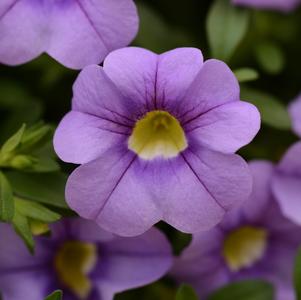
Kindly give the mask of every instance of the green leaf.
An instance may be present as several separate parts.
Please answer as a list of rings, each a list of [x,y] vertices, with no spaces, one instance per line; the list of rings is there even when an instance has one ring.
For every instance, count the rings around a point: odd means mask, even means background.
[[[18,212],[27,217],[36,220],[43,222],[48,223],[54,222],[59,220],[61,216],[60,215],[41,205],[36,202],[25,200],[16,197],[15,201],[15,205]]]
[[[274,300],[274,290],[273,286],[269,283],[263,281],[255,280],[249,280],[247,281],[242,281],[233,283],[218,290],[209,296],[207,300],[232,300],[236,299],[243,300]]]
[[[197,300],[199,299],[193,288],[191,286],[184,284],[182,285],[181,285],[177,292],[176,296],[176,300]]]
[[[62,300],[62,291],[58,290],[52,293],[52,294],[45,298],[45,300]]]
[[[239,68],[241,69],[234,70],[234,73],[240,83],[251,81],[258,79],[259,75],[257,71],[253,69],[249,68]]]
[[[185,44],[191,45],[193,42],[189,38],[188,34],[183,32],[172,26],[166,23],[164,18],[161,18],[148,4],[137,2],[140,19],[139,31],[135,41],[135,44],[159,53],[181,46]]]
[[[0,173],[0,220],[6,222],[8,222],[12,220],[14,215],[14,205],[13,192],[10,184],[5,175],[1,172]]]
[[[280,100],[273,96],[264,92],[258,90],[242,87],[241,92],[241,97],[242,99],[254,104],[259,110],[261,114],[262,122],[272,127],[283,130],[291,130],[291,120],[288,112],[286,107],[285,107]]]
[[[29,221],[27,217],[23,215],[22,215],[16,208],[15,213],[13,220],[13,225],[17,233],[23,240],[31,253],[35,252],[34,251],[34,246],[35,244],[30,226],[30,225]]]
[[[247,32],[250,18],[249,11],[246,9],[236,7],[230,4],[229,0],[216,0],[213,4],[208,15],[206,23],[207,34],[212,54],[213,57],[221,59],[227,61],[231,58],[234,52],[244,37]]]
[[[268,73],[272,74],[276,74],[280,73],[283,69],[285,64],[285,58],[284,54],[282,50],[277,44],[270,42],[264,42],[257,45],[256,44],[255,50],[255,54],[258,62],[262,68],[264,70]]]
[[[27,130],[25,132],[22,139],[22,146],[20,150],[23,153],[29,153],[45,145],[52,137],[53,130],[52,126],[48,125],[44,125],[43,123],[39,123],[34,126],[31,127]]]
[[[295,260],[294,273],[294,284],[296,296],[296,300],[301,300],[301,248],[300,248],[297,255]]]
[[[24,123],[19,130],[10,138],[5,142],[1,149],[1,153],[6,154],[11,152],[15,150],[20,144],[25,130],[26,126]]]
[[[16,195],[21,198],[35,201],[57,207],[64,208],[68,208],[67,204],[66,204],[64,195],[65,193],[65,187],[67,176],[61,172],[43,173],[39,174],[33,173],[23,173],[14,171],[10,171],[6,173],[6,175],[10,182]]]

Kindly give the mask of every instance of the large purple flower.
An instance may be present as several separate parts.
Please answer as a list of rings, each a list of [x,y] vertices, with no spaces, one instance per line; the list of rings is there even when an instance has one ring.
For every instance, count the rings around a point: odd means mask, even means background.
[[[293,221],[301,225],[301,142],[297,142],[289,149],[277,167],[274,176],[272,184],[273,192],[280,205],[282,209],[284,214]]]
[[[171,273],[178,281],[191,283],[197,290],[202,297],[220,287],[234,281],[249,279],[262,279],[273,283],[276,289],[276,299],[281,300],[295,300],[294,291],[292,284],[292,278],[294,258],[301,239],[301,229],[284,217],[277,203],[272,196],[270,185],[274,169],[272,164],[262,161],[250,163],[254,178],[253,192],[249,199],[239,208],[229,213],[220,225],[211,230],[194,235],[191,245],[186,249],[176,261]]]
[[[80,69],[87,65],[101,63],[105,57],[111,51],[128,45],[135,36],[138,28],[138,15],[133,0],[11,0],[0,0],[0,63],[15,65],[27,62],[45,52],[64,65],[71,68]]]
[[[55,134],[54,143],[56,151],[62,160],[82,165],[73,172],[68,181],[66,191],[66,197],[70,207],[83,217],[94,220],[106,230],[125,236],[133,236],[144,232],[161,219],[185,232],[194,232],[207,229],[218,223],[226,212],[249,196],[252,182],[248,166],[238,155],[233,154],[236,150],[250,142],[258,131],[260,124],[259,113],[253,105],[239,100],[239,84],[231,71],[223,62],[216,60],[209,60],[203,63],[202,54],[197,48],[181,48],[159,55],[140,48],[124,48],[111,53],[104,62],[104,67],[90,66],[84,69],[75,83],[72,110],[64,117]]]
[[[300,3],[300,0],[232,0],[233,3],[239,5],[248,6],[260,9],[266,9],[277,10],[286,12],[294,10]]]
[[[301,137],[301,93],[297,98],[297,99],[292,102],[289,107],[289,112],[291,116],[293,129],[296,134],[300,137]]]
[[[172,263],[172,257],[170,245],[164,236],[156,229],[152,229],[143,235],[135,238],[120,238],[103,231],[92,222],[79,219],[70,219],[52,225],[52,237],[40,237],[36,239],[37,245],[34,257],[30,254],[22,242],[9,225],[0,223],[0,290],[4,300],[18,300],[23,299],[42,300],[55,289],[62,289],[64,293],[64,300],[112,300],[115,293],[150,283],[158,279],[168,271]]]

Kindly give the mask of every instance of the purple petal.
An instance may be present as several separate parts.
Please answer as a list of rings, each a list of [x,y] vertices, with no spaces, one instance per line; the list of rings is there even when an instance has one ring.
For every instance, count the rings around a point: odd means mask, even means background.
[[[172,102],[178,99],[186,93],[187,89],[197,74],[201,67],[203,62],[202,54],[200,50],[192,48],[180,48],[165,53],[159,56],[145,49],[132,47],[118,50],[112,53],[105,59],[104,66],[104,70],[118,87],[125,97],[136,102],[137,109],[142,108],[147,110],[154,109],[161,109],[172,106]]]
[[[138,27],[138,18],[135,3],[131,0],[108,1],[104,0],[53,1],[19,0],[5,0],[0,6],[0,62],[13,65],[26,62],[46,51],[58,61],[71,68],[80,69],[87,65],[100,63],[110,51],[128,45],[136,35]]]
[[[282,172],[286,174],[289,174],[301,176],[301,142],[298,142],[291,146],[282,159],[280,163],[277,168],[280,172]]]
[[[117,89],[113,82],[108,77],[103,70],[103,68],[96,65],[91,65],[82,70],[73,87],[74,96],[72,102],[72,110],[78,111],[93,115],[124,126],[129,122],[127,116],[131,110],[131,104],[125,100]]]
[[[301,177],[296,177],[292,175],[291,176],[282,174],[276,174],[273,179],[272,186],[274,194],[281,208],[284,215],[288,218],[300,225],[301,225],[301,197],[300,199],[301,191]]]
[[[1,238],[0,241],[0,276],[7,273],[20,270],[25,269],[35,268],[43,266],[45,262],[51,255],[51,249],[48,249],[47,246],[41,243],[37,242],[34,258],[30,253],[21,239],[14,231],[10,225],[2,223],[0,223],[0,237],[5,237],[5,239]]]
[[[66,162],[70,162],[78,164],[86,163],[95,159],[110,149],[113,145],[117,145],[126,140],[128,136],[127,132],[129,128],[120,126],[115,123],[97,117],[92,115],[75,111],[70,111],[64,118],[59,125],[54,137],[54,147],[56,152],[61,159]]]
[[[138,20],[137,13],[133,0],[127,0],[111,1],[103,0],[80,0],[54,5],[50,20],[51,36],[51,42],[47,52],[56,59],[71,68],[80,69],[87,65],[100,63],[110,51],[128,45],[136,35],[138,27]]]
[[[137,115],[142,114],[146,110],[153,106],[157,62],[157,55],[150,51],[142,48],[130,47],[114,51],[107,56],[104,62],[104,70],[108,77],[113,81],[125,98],[131,101]]]
[[[199,49],[193,48],[177,48],[177,49],[169,51],[159,55],[158,60],[156,82],[156,96],[159,107],[166,108],[171,110],[175,106],[175,102],[182,101],[182,99],[185,95],[188,89],[200,70],[203,64],[203,58],[202,53]]]
[[[132,153],[128,151],[120,151],[114,150],[107,153],[97,160],[81,166],[73,172],[69,178],[66,189],[66,196],[69,206],[83,217],[90,219],[95,219],[100,226],[105,229],[116,234],[126,236],[133,236],[143,233],[155,223],[159,221],[161,216],[157,206],[153,201],[152,194],[147,191],[144,186],[139,180],[136,170],[139,166],[137,157]]]
[[[292,120],[292,125],[295,132],[301,137],[301,94],[289,107],[289,112],[291,116]]]
[[[106,267],[101,270],[99,280],[100,292],[103,288],[107,293],[109,289],[115,293],[145,285],[155,281],[167,273],[171,266],[172,262],[172,254],[170,245],[164,235],[158,230],[154,228],[138,237],[130,238],[116,238],[107,244],[106,245],[106,251],[111,254],[106,259]]]
[[[25,272],[20,272],[8,273],[2,277],[0,275],[0,287],[1,293],[4,299],[13,300],[27,299],[34,300],[41,300],[45,298],[49,292],[49,288],[50,278],[48,273],[41,269],[37,270],[33,269]]]
[[[250,221],[256,221],[265,219],[263,214],[266,212],[268,206],[272,200],[271,184],[272,176],[274,169],[273,164],[267,161],[251,161],[249,165],[253,178],[253,187],[252,192],[248,200],[244,202],[243,207],[239,208],[242,212],[245,218],[246,218]]]
[[[51,236],[52,240],[59,240],[70,239],[70,238],[78,240],[87,242],[91,242],[102,243],[107,242],[115,238],[112,234],[105,231],[100,228],[95,222],[87,220],[80,218],[65,218],[64,220],[51,224]]]
[[[233,155],[226,155],[210,151],[204,149],[194,153],[187,151],[183,153],[180,157],[173,161],[163,163],[159,160],[157,165],[153,164],[146,168],[144,175],[144,182],[148,185],[148,189],[156,198],[156,203],[162,208],[163,214],[163,220],[170,224],[179,230],[189,233],[197,232],[209,229],[220,222],[226,211],[246,199],[249,195],[251,191],[251,176],[247,165],[239,156]]]
[[[1,0],[0,7],[0,62],[10,65],[15,65],[24,63],[40,55],[46,49],[47,39],[44,33],[46,27],[45,16],[42,9],[42,3],[34,1]]]
[[[233,73],[226,64],[218,60],[211,59],[206,61],[189,88],[185,97],[179,104],[179,106],[177,110],[179,115],[184,123],[197,117],[211,109],[217,107],[226,103],[239,100],[239,93],[240,93],[238,81]]]
[[[273,9],[283,11],[290,11],[296,8],[297,6],[300,2],[300,0],[232,0],[233,4],[235,4],[253,7],[260,9]]]
[[[207,148],[225,153],[233,153],[243,146],[249,143],[255,136],[259,130],[260,126],[260,115],[256,107],[248,103],[240,101],[236,101],[231,103],[219,106],[210,110],[199,117],[185,124],[185,131],[194,139]]]

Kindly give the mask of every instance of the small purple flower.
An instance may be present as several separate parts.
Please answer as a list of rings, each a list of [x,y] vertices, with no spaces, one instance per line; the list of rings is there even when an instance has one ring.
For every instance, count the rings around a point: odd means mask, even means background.
[[[276,289],[276,296],[278,300],[295,300],[294,291],[292,284],[292,277],[294,260],[298,245],[301,241],[301,229],[283,216],[277,203],[272,196],[270,184],[274,169],[273,165],[268,162],[258,161],[250,163],[254,179],[253,191],[250,197],[241,207],[234,210],[227,215],[221,224],[211,230],[194,235],[191,245],[187,247],[176,261],[171,273],[178,281],[192,284],[202,297],[231,282],[249,279],[262,279],[273,283]]]
[[[292,102],[289,107],[289,112],[291,116],[293,129],[296,134],[300,137],[301,137],[301,94],[300,94],[295,101]]]
[[[64,65],[74,69],[80,69],[87,65],[101,63],[105,57],[111,51],[128,45],[136,35],[138,28],[138,18],[135,3],[131,0],[10,0],[0,0],[0,63],[11,65],[17,65],[30,61],[45,52]]]
[[[288,12],[293,10],[300,4],[300,0],[232,0],[232,3],[239,5],[247,6],[252,7],[259,9],[266,9],[277,10],[285,12]]]
[[[277,199],[280,205],[285,216],[300,225],[301,225],[301,142],[297,142],[289,149],[277,167],[274,176],[272,183],[272,187],[275,198]]]
[[[90,66],[83,70],[75,83],[72,110],[64,118],[57,129],[54,140],[55,149],[61,159],[67,162],[82,164],[69,178],[66,189],[66,198],[71,208],[84,218],[93,219],[104,229],[122,236],[134,236],[142,233],[160,220],[164,220],[181,231],[192,232],[208,229],[220,222],[224,214],[250,195],[252,179],[247,165],[243,159],[233,153],[251,141],[259,130],[260,118],[258,111],[253,105],[240,101],[238,81],[226,64],[217,60],[209,60],[204,63],[201,52],[193,48],[181,48],[159,55],[140,48],[124,48],[111,53],[104,62],[104,67]]]
[[[121,238],[103,231],[94,223],[79,219],[70,219],[52,225],[52,238],[40,237],[36,238],[36,249],[34,257],[30,254],[20,239],[9,225],[0,223],[0,290],[4,300],[18,300],[22,299],[41,300],[56,289],[62,289],[64,293],[64,300],[112,300],[115,293],[148,284],[162,277],[169,269],[172,263],[172,257],[170,245],[164,235],[154,228],[143,235],[133,238]]]

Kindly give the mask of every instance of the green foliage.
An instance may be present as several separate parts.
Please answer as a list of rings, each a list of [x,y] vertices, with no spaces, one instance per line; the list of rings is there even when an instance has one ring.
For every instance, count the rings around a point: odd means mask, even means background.
[[[291,129],[291,122],[289,114],[286,107],[282,103],[279,99],[265,92],[259,90],[243,87],[241,90],[241,97],[242,99],[252,103],[258,108],[261,114],[262,122],[272,127],[283,130],[287,130]]]
[[[63,299],[62,295],[63,297],[62,291],[58,290],[54,292],[43,300],[61,300]]]
[[[209,13],[207,17],[207,34],[209,41],[211,52],[213,57],[226,61],[229,61],[237,47],[240,43],[244,37],[247,32],[250,18],[249,11],[245,9],[238,8],[230,4],[228,0],[216,0],[213,4]]]
[[[11,171],[6,173],[7,177],[11,183],[12,186],[16,194],[23,199],[27,199],[55,207],[62,208],[68,208],[68,207],[65,201],[64,193],[67,176],[61,172],[41,173],[23,173],[15,171]]]
[[[294,284],[296,296],[296,300],[301,300],[301,247],[298,252],[295,260],[294,275]]]
[[[13,192],[10,184],[5,175],[0,171],[0,221],[2,221],[7,222],[12,220],[14,215],[14,207]]]
[[[182,285],[181,285],[177,292],[175,300],[198,300],[198,297],[194,290],[191,286],[184,284]]]
[[[274,289],[272,285],[266,282],[258,280],[248,280],[232,283],[216,291],[208,297],[208,300],[232,300],[236,299],[243,300],[274,300]]]
[[[52,141],[53,130],[51,126],[40,123],[28,128],[24,125],[4,143],[0,150],[0,220],[6,222],[11,222],[17,232],[23,240],[30,251],[34,252],[34,243],[33,232],[42,233],[47,228],[47,224],[59,220],[61,216],[56,212],[51,209],[44,206],[45,203],[53,207],[67,208],[64,198],[64,187],[66,180],[66,176],[62,173],[58,172],[59,168],[51,145]],[[35,224],[34,231],[32,224]]]
[[[21,237],[31,253],[33,253],[35,244],[30,226],[29,219],[21,213],[16,208],[13,220],[13,225],[17,234]]]
[[[147,4],[137,3],[140,17],[140,22],[139,31],[135,41],[136,44],[143,47],[159,53],[170,50],[177,47],[180,47],[186,44],[191,46],[192,42],[187,35],[181,31],[176,29],[168,24]]]
[[[240,83],[244,83],[245,82],[257,80],[259,77],[259,75],[257,71],[253,69],[249,68],[242,68],[235,70],[234,73]]]
[[[282,50],[276,43],[268,42],[262,42],[255,46],[255,52],[257,60],[262,69],[268,73],[272,74],[276,74],[280,73],[283,69],[285,64],[285,59],[284,54]]]

